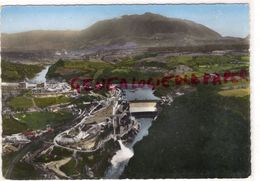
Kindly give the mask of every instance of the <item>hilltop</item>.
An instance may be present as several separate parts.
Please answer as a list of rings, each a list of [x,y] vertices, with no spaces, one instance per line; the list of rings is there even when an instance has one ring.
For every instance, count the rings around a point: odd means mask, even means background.
[[[205,26],[188,20],[174,18],[170,18],[156,14],[148,13],[140,15],[126,15],[116,18],[100,21],[87,28],[80,31],[53,31],[41,30],[10,34],[2,34],[1,39],[3,56],[10,56],[10,51],[14,57],[13,53],[22,52],[30,53],[37,57],[46,56],[47,53],[49,57],[56,51],[66,50],[66,52],[75,51],[83,54],[89,51],[98,51],[102,50],[138,48],[157,47],[190,47],[214,45],[219,45],[223,46],[230,45],[234,46],[241,45],[248,45],[248,39],[229,37],[222,37],[220,34]]]

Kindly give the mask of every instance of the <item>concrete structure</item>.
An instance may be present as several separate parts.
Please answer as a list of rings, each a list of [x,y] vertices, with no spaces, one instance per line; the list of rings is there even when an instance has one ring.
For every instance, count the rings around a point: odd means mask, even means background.
[[[154,102],[150,101],[152,102],[131,102],[129,103],[130,107],[130,113],[148,112],[157,112],[156,104],[158,103]]]
[[[156,106],[158,101],[161,99],[153,95],[154,91],[151,88],[147,87],[143,87],[145,88],[126,89],[123,90],[124,93],[127,101],[129,105],[129,110],[131,115],[135,117],[154,117],[156,114],[157,116],[157,108]],[[127,86],[130,87],[132,86]]]

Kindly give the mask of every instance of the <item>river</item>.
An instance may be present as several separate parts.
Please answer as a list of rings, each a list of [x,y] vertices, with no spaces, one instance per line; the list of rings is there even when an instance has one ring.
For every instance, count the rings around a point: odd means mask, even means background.
[[[126,145],[123,144],[121,140],[119,140],[120,148],[112,158],[111,161],[111,166],[107,169],[105,174],[105,178],[110,179],[117,179],[121,176],[125,169],[129,161],[134,155],[134,146],[135,144],[143,139],[143,137],[147,136],[149,132],[148,131],[152,124],[153,118],[140,118],[136,120],[140,123],[140,129],[138,133],[132,142]],[[123,90],[124,93],[128,101],[132,101],[137,99],[144,100],[158,100],[160,99],[155,96],[154,95],[154,91],[148,87],[138,88],[134,88],[132,87],[137,87],[132,84],[128,84],[127,88]]]
[[[135,144],[143,139],[143,137],[147,136],[149,132],[148,131],[152,124],[153,119],[151,118],[141,118],[136,120],[140,123],[140,129],[133,142],[126,145],[125,145],[119,140],[120,147],[121,149],[117,151],[115,155],[112,157],[111,161],[111,165],[107,170],[105,176],[106,179],[118,179],[122,174],[129,161],[134,155],[134,146]]]
[[[45,83],[46,81],[46,75],[51,65],[47,65],[41,72],[37,73],[37,75],[33,78],[27,81],[30,83]]]

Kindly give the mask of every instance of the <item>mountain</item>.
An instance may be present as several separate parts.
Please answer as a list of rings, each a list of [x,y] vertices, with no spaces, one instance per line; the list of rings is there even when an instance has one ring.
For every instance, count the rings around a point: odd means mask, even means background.
[[[140,15],[125,15],[121,17],[108,20],[99,21],[88,28],[80,31],[33,31],[10,34],[2,34],[1,38],[2,48],[2,52],[32,52],[55,51],[64,49],[67,51],[76,51],[92,49],[93,50],[97,50],[111,48],[119,48],[124,46],[130,44],[137,48],[142,47],[179,47],[196,46],[216,44],[244,44],[247,42],[238,38],[227,38],[223,37],[218,33],[203,25],[187,20],[174,18],[170,18],[156,14],[148,13]]]
[[[139,37],[148,37],[153,36],[157,34],[164,34],[181,33],[188,34],[192,36],[199,36],[205,38],[220,38],[221,36],[217,33],[210,29],[205,26],[195,23],[191,21],[173,18],[169,18],[159,15],[150,13],[146,13],[142,15],[126,15],[119,18],[108,20],[101,21],[96,23],[89,28],[82,31],[83,35],[87,37],[87,38],[91,40],[99,38],[114,38],[122,36]]]
[[[2,34],[1,42],[2,44],[2,49],[5,50],[5,49],[10,50],[17,51],[22,50],[20,51],[29,50],[39,50],[54,49],[69,48],[71,44],[72,44],[76,43],[76,39],[80,32],[76,31],[51,31],[37,30],[35,31],[31,31],[19,33],[9,34]]]

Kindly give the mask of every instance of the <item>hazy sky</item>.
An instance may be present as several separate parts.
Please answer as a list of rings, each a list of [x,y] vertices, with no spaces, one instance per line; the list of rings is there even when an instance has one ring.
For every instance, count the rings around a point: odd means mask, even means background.
[[[100,20],[121,16],[127,14],[142,14],[146,12],[150,12],[160,14],[169,17],[173,17],[191,20],[204,25],[216,31],[224,36],[231,36],[244,37],[249,34],[249,6],[246,4],[219,4],[207,5],[203,4],[193,5],[187,5],[181,4],[183,5],[99,5],[65,6],[4,6],[1,10],[1,32],[10,33],[32,30],[80,30],[86,28]]]

